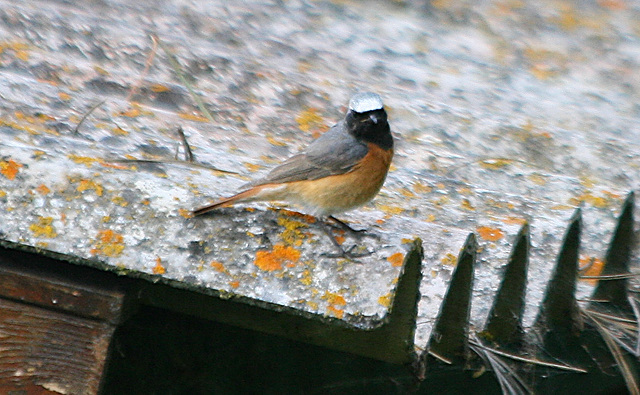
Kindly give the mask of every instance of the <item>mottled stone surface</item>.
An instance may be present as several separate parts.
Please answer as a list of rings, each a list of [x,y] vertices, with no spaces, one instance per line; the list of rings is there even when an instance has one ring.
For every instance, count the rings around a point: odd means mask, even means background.
[[[450,2],[307,2],[139,1],[61,2],[0,0],[0,232],[4,239],[88,259],[96,265],[130,274],[141,273],[190,284],[195,289],[236,294],[337,317],[364,327],[374,325],[386,314],[407,242],[419,236],[424,242],[425,260],[417,344],[423,346],[439,309],[458,252],[469,231],[478,232],[480,244],[471,323],[483,325],[514,237],[524,220],[531,224],[532,244],[527,321],[535,315],[569,217],[582,204],[584,219],[582,262],[602,259],[622,200],[640,182],[640,73],[640,5],[636,2],[522,2],[518,1]],[[350,96],[358,90],[372,90],[383,96],[397,142],[395,161],[382,193],[370,204],[340,217],[381,236],[381,240],[363,238],[362,245],[375,253],[355,263],[327,257],[333,248],[317,226],[291,214],[269,210],[266,204],[228,208],[201,218],[188,218],[186,211],[234,191],[238,186],[299,150],[343,116]],[[173,159],[184,154],[177,128],[182,126],[199,164],[242,173],[232,176]],[[115,158],[151,159],[167,163],[149,164],[111,162]],[[194,90],[214,119],[209,122],[188,89]],[[179,60],[184,78],[179,77],[164,47]],[[98,104],[76,132],[81,117]],[[587,295],[590,285],[584,281],[580,294]],[[155,46],[151,34],[159,36],[162,45]],[[345,246],[359,242],[347,236]]]

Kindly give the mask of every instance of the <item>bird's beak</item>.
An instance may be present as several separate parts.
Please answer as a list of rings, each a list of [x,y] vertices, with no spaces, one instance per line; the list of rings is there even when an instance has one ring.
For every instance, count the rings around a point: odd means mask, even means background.
[[[374,114],[370,114],[369,118],[370,118],[373,123],[376,124],[378,123],[378,119],[376,115]]]

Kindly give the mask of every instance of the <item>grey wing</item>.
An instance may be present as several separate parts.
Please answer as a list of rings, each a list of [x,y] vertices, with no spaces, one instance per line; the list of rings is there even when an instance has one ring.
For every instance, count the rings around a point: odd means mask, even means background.
[[[346,131],[342,122],[333,127],[312,143],[305,152],[292,157],[273,169],[268,175],[247,185],[253,186],[271,183],[279,183],[318,179],[332,175],[343,174],[350,171],[368,152],[367,145],[357,140]]]

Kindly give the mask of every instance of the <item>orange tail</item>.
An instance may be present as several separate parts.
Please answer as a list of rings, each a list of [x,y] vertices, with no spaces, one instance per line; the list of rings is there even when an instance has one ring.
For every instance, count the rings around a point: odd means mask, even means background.
[[[237,202],[243,201],[252,197],[257,194],[260,190],[260,188],[252,188],[227,198],[222,199],[214,203],[197,209],[192,211],[193,216],[197,216],[206,213],[220,207],[224,207],[229,206]]]

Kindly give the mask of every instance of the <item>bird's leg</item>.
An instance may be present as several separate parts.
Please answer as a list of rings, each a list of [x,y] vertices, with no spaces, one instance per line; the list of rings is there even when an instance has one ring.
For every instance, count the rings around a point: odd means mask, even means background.
[[[376,234],[367,232],[367,229],[355,229],[350,226],[346,223],[339,219],[331,215],[326,218],[333,220],[342,230],[351,232],[354,236],[361,237],[370,237],[378,239],[381,237]]]
[[[322,254],[332,258],[343,258],[351,260],[361,257],[371,255],[372,253],[368,251],[365,253],[352,253],[352,251],[356,246],[355,244],[346,251],[342,246],[336,239],[332,232],[331,227],[324,221],[318,221],[321,227],[332,243],[339,252],[336,254]]]

